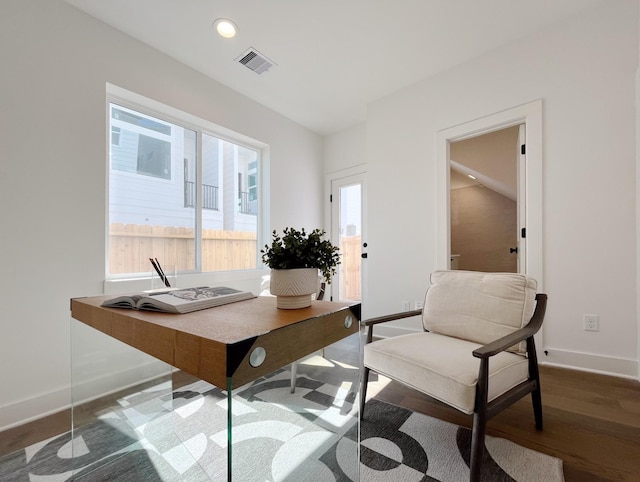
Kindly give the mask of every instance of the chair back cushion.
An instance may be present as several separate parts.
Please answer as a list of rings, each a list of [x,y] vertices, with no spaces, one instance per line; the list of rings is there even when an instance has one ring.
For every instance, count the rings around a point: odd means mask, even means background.
[[[530,320],[534,312],[537,284],[534,279],[521,274],[511,273],[490,273],[452,270],[454,271],[434,271],[431,276],[431,285],[427,291],[423,311],[423,326],[428,331],[481,344],[486,344],[525,326]],[[523,341],[517,346],[512,347],[511,351],[522,353],[527,349]]]

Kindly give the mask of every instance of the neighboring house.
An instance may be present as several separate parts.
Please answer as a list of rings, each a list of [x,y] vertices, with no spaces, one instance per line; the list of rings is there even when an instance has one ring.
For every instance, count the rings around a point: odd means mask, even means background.
[[[110,149],[111,155],[110,178],[110,223],[193,228],[196,202],[196,136],[194,131],[112,104]],[[203,185],[202,189],[203,229],[255,232],[257,227],[257,172],[258,152],[209,135],[203,135]]]

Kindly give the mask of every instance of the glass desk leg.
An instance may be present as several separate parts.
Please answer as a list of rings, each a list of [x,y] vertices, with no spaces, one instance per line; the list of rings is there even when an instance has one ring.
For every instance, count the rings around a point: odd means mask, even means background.
[[[183,440],[177,430],[193,394],[181,389],[182,380],[171,366],[99,332],[76,320],[71,319],[71,376],[72,424],[69,442],[57,455],[69,459],[73,480],[87,481],[104,480],[168,481],[173,480],[205,481],[209,479],[198,463],[197,454],[206,447],[206,438]]]
[[[232,479],[238,481],[359,481],[359,425],[360,337],[355,334],[297,363],[297,374],[294,393],[291,389],[291,367],[285,367],[229,393],[228,406],[231,412],[228,421],[228,431],[231,444],[229,453]],[[222,440],[222,433],[217,439]]]

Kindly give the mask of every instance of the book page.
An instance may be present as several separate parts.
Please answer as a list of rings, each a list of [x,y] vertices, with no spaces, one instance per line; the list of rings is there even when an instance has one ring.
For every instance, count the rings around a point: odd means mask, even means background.
[[[212,298],[239,293],[241,291],[226,287],[215,287],[211,288],[205,287],[207,288],[195,288],[184,290],[178,290],[168,293],[171,296],[185,300],[193,301]]]

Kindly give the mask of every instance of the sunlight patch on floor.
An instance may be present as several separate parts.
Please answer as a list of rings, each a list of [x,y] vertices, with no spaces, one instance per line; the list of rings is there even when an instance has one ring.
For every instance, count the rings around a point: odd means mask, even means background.
[[[391,379],[378,374],[378,380],[374,382],[374,381],[370,380],[367,386],[367,401],[374,397],[379,393],[390,383],[391,383]]]

